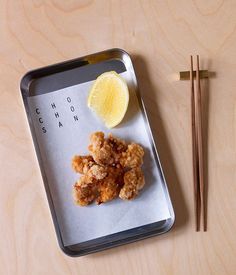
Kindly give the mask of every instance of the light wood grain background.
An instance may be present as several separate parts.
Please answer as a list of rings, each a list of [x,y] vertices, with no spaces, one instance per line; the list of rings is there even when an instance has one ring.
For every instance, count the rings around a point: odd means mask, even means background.
[[[77,274],[82,275],[171,274],[236,274],[236,178],[236,74],[236,1],[208,0],[133,1],[39,0],[0,0],[0,159],[1,163],[0,178],[1,189],[0,194],[0,274],[31,274]],[[64,255],[58,247],[40,174],[19,90],[19,83],[22,76],[26,71],[39,67],[88,54],[113,47],[125,48],[133,57],[140,86],[147,108],[176,213],[176,224],[172,231],[167,234],[110,250],[80,258],[71,258]],[[216,72],[216,76],[204,84],[204,116],[205,154],[207,171],[206,176],[209,184],[208,217],[208,233],[194,233],[192,185],[190,103],[189,82],[175,82],[172,74],[189,68],[189,55],[198,53],[201,57],[203,68]]]

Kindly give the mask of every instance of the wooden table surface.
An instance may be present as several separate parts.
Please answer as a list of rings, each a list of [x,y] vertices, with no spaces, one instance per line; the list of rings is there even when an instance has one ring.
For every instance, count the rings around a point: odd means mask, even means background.
[[[105,275],[144,274],[181,274],[236,274],[236,186],[235,182],[236,168],[236,28],[236,1],[204,0],[135,1],[43,0],[0,0],[0,157],[1,162],[0,177],[1,186],[0,199],[0,274],[43,274],[89,274]],[[40,173],[19,90],[19,82],[24,73],[35,68],[114,47],[123,48],[132,55],[141,91],[146,105],[176,214],[176,222],[174,228],[167,234],[80,258],[71,258],[63,254],[58,246]],[[205,177],[208,183],[208,232],[195,233],[194,228],[191,146],[190,96],[189,83],[177,81],[172,77],[177,71],[189,69],[189,54],[200,54],[203,68],[215,72],[214,76],[203,83],[204,113]]]

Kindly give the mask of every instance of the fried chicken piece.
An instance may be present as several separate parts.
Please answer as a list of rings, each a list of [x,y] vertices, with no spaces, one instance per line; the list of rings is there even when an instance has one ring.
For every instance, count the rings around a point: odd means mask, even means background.
[[[104,142],[104,133],[102,132],[96,132],[92,134],[91,133],[90,140],[90,144],[88,148],[91,152],[96,150],[97,148],[101,148]]]
[[[92,157],[88,155],[89,156],[74,156],[72,160],[72,167],[75,172],[83,174],[86,174],[88,171],[95,163]]]
[[[121,199],[128,200],[135,198],[144,185],[144,177],[141,168],[140,168],[143,162],[144,150],[140,145],[133,143],[128,145],[121,139],[115,137],[110,133],[106,139],[103,132],[94,132],[90,138],[90,144],[88,148],[91,154],[87,156],[75,156],[72,161],[72,167],[77,172],[83,174],[73,187],[73,196],[76,203],[82,206],[88,205],[89,204],[96,199],[98,205],[99,204],[104,203],[113,199],[119,196]]]
[[[143,173],[140,167],[136,168],[134,168],[124,174],[124,185],[121,189],[119,195],[120,198],[124,200],[130,200],[136,197],[137,196],[139,191],[143,188],[145,184],[144,177]]]
[[[106,168],[107,167],[104,167],[96,164],[92,166],[89,170],[85,176],[88,182],[89,181],[100,180],[104,179],[107,176],[108,172]]]
[[[100,204],[111,200],[118,196],[121,188],[121,184],[123,183],[123,177],[122,170],[117,168],[109,167],[105,167],[97,165],[93,165],[90,169],[85,175],[81,176],[74,186],[73,191],[73,196],[76,203],[82,206],[86,206],[87,205],[97,198],[97,203]]]
[[[99,196],[98,196],[96,201],[98,205],[99,204],[104,203],[113,199],[119,196],[120,187],[116,180],[110,177],[106,177],[101,183],[99,187]]]
[[[123,151],[124,153],[127,149],[127,146],[125,141],[116,137],[114,137],[111,133],[108,135],[107,142],[111,148],[112,149],[113,165],[114,167],[114,164],[119,164],[120,159]],[[118,165],[117,167],[119,167]]]
[[[123,173],[122,169],[115,168],[111,167],[108,167],[107,170],[107,176],[102,180],[101,181],[98,189],[99,195],[96,201],[97,201],[97,205],[98,204],[104,203],[118,197],[120,190],[123,184]]]
[[[94,151],[91,154],[94,158],[97,163],[101,165],[113,165],[115,161],[112,150],[111,146],[109,145],[107,141],[104,141],[104,143],[102,147],[101,148]]]
[[[128,147],[126,151],[122,153],[122,155],[120,159],[120,164],[125,168],[133,168],[141,166],[143,162],[144,151],[142,147],[138,144],[135,143],[131,143]]]
[[[112,150],[105,140],[104,135],[104,133],[100,132],[96,132],[92,134],[90,138],[90,144],[88,147],[89,151],[90,151],[92,156],[97,164],[104,165],[108,165],[113,163],[112,152]]]
[[[91,135],[90,140],[90,144],[88,148],[95,162],[101,165],[107,165],[114,166],[119,163],[119,160],[121,156],[121,153],[125,151],[127,147],[124,141],[120,139],[113,137],[111,133],[106,140],[104,137],[104,134],[101,132],[96,132]]]
[[[86,174],[81,176],[74,186],[73,191],[73,196],[76,203],[82,206],[85,206],[92,202],[98,195],[98,190],[100,183],[100,181],[106,177],[108,173],[107,169],[104,167],[95,164],[90,168]]]
[[[89,182],[85,176],[84,175],[80,177],[80,178],[75,184],[73,187],[73,196],[75,203],[81,206],[85,206],[89,204],[96,198],[97,194],[97,186],[93,182]]]
[[[110,133],[108,136],[107,140],[110,145],[115,153],[121,153],[127,150],[127,146],[125,141],[119,138],[115,137]]]

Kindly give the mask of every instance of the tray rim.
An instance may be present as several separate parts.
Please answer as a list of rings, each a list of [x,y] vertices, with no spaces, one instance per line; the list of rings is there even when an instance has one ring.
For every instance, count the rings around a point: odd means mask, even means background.
[[[110,49],[61,62],[31,70],[25,73],[21,79],[20,84],[20,90],[30,129],[31,137],[32,137],[35,151],[42,177],[53,222],[57,237],[58,242],[61,249],[66,255],[73,257],[81,256],[100,251],[121,245],[126,244],[150,237],[166,233],[172,228],[175,222],[175,215],[168,188],[162,167],[159,156],[153,136],[145,106],[140,93],[137,80],[131,56],[124,50],[119,48]],[[144,119],[148,134],[152,144],[154,152],[153,152],[159,169],[163,187],[170,213],[170,219],[164,220],[166,225],[165,229],[159,228],[144,233],[110,242],[100,244],[95,248],[91,248],[75,251],[70,248],[73,246],[78,246],[82,243],[75,244],[70,246],[64,246],[61,234],[52,197],[46,175],[42,165],[39,164],[43,162],[40,153],[31,117],[29,111],[27,99],[29,95],[29,89],[33,80],[46,76],[72,69],[86,65],[98,63],[102,61],[110,60],[111,59],[118,59],[125,64],[125,68],[127,69],[126,63],[128,62],[134,78],[135,90]],[[132,230],[146,227],[151,224],[147,224],[140,227],[129,229]],[[111,235],[120,234],[130,230],[126,230],[119,232]],[[112,54],[116,56],[109,59],[107,56],[112,56]],[[92,62],[95,57],[96,62]],[[126,58],[126,62],[124,62],[124,57]]]

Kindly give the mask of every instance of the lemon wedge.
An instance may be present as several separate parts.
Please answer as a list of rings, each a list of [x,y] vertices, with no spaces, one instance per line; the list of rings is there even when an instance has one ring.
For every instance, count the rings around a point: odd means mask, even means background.
[[[124,79],[118,74],[114,71],[109,71],[111,72],[106,72],[100,75],[95,81],[90,91],[88,98],[88,107],[92,109],[104,122],[107,127],[110,128],[114,127],[120,123],[124,117],[128,107],[129,97],[129,93],[127,85]]]

